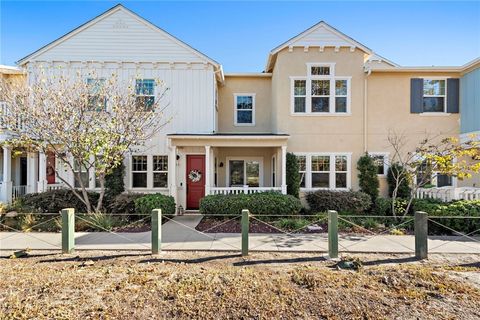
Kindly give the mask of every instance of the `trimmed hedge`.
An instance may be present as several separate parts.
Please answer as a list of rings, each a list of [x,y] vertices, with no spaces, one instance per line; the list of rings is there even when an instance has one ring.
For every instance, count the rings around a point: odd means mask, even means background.
[[[65,189],[53,190],[41,193],[37,193],[27,194],[17,200],[14,206],[17,211],[26,212],[33,212],[52,213],[59,212],[65,208],[74,208],[76,212],[86,212],[86,207],[83,203],[71,190]],[[91,203],[92,207],[96,205],[99,197],[98,193],[92,192],[87,192]]]
[[[369,195],[362,192],[346,191],[319,190],[314,192],[310,192],[306,194],[306,199],[311,211],[316,212],[324,212],[328,210],[334,210],[341,212],[362,213],[370,208],[372,204],[371,198]]]
[[[299,213],[302,207],[300,200],[292,195],[285,195],[275,192],[265,192],[261,193],[228,195],[209,195],[203,198],[200,203],[200,213],[205,214],[224,215],[241,214],[242,209],[248,209],[252,214],[261,215],[294,215]]]
[[[152,194],[146,195],[135,200],[134,199],[135,207],[135,213],[144,215],[148,214],[149,215],[153,209],[162,209],[162,215],[174,215],[176,211],[176,207],[175,202],[173,197],[157,193],[158,194]]]
[[[454,201],[447,203],[440,202],[439,200],[427,199],[415,199],[413,203],[413,211],[424,211],[430,216],[457,216],[480,217],[480,200],[466,200]],[[480,229],[480,219],[444,218],[446,219],[435,219],[434,221],[442,224],[457,231],[464,233],[469,233]],[[446,228],[432,222],[429,222],[429,233],[436,234],[456,234]]]
[[[112,199],[108,199],[108,204],[107,206],[108,212],[115,213],[135,214],[136,211],[135,206],[135,200],[141,198],[145,196],[145,194],[139,193],[124,193],[116,196]]]

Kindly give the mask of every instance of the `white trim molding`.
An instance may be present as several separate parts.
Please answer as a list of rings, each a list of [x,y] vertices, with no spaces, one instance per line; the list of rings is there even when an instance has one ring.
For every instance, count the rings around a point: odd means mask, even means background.
[[[233,157],[226,157],[226,170],[225,179],[226,177],[225,185],[230,188],[230,162],[231,160],[235,161],[244,161],[244,186],[247,185],[246,182],[246,172],[245,161],[252,160],[250,161],[255,161],[259,162],[259,187],[263,187],[264,185],[264,172],[263,157],[256,157],[240,156],[237,156]]]
[[[256,94],[254,93],[234,93],[234,126],[255,126],[255,111],[256,105],[255,107],[256,101]],[[251,108],[252,116],[252,122],[250,123],[238,123],[238,112],[241,111],[250,111],[247,109],[237,109],[238,105],[237,101],[238,97],[251,97],[252,99],[252,110]]]

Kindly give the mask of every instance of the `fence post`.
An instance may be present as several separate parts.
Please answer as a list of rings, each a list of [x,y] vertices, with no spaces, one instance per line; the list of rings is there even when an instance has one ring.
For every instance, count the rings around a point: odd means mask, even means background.
[[[66,253],[68,254],[74,252],[74,240],[75,220],[74,216],[75,212],[73,208],[66,208],[61,211],[62,227],[62,253]]]
[[[426,212],[418,211],[415,213],[414,222],[415,244],[415,255],[417,259],[424,259],[428,258],[428,216]]]
[[[161,249],[161,232],[162,216],[161,209],[154,209],[153,211],[152,209],[151,223],[151,227],[152,245],[151,243],[152,250],[152,254],[156,254],[160,253]]]
[[[338,215],[337,211],[332,210],[328,210],[328,248],[329,258],[338,258]]]
[[[249,216],[250,214],[248,209],[243,209],[242,212],[241,223],[242,239],[241,244],[242,242],[242,256],[247,256],[249,253],[249,239],[248,235],[249,231]]]

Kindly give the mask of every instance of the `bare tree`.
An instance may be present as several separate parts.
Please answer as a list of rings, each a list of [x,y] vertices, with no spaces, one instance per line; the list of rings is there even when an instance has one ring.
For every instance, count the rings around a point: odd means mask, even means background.
[[[105,177],[122,162],[125,154],[135,148],[145,145],[170,119],[164,119],[163,112],[168,105],[165,101],[165,96],[168,89],[162,81],[154,79],[155,92],[153,96],[144,92],[151,89],[152,83],[147,88],[133,79],[121,82],[116,74],[112,74],[107,78],[100,78],[93,72],[67,77],[63,75],[56,76],[41,69],[31,83],[3,81],[0,86],[0,99],[7,103],[6,109],[1,111],[2,125],[11,135],[12,139],[6,142],[15,147],[33,151],[50,152],[63,163],[63,169],[74,175],[74,183],[65,178],[56,165],[55,170],[58,177],[85,205],[88,212],[101,212],[105,190]],[[88,180],[82,179],[82,172],[90,172],[94,170],[99,190],[99,199],[95,207],[88,197]]]

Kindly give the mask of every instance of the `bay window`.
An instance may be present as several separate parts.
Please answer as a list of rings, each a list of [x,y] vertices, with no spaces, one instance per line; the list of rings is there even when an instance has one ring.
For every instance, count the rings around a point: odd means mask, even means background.
[[[350,188],[350,154],[340,154],[336,153],[332,154],[320,154],[311,153],[307,154],[297,154],[298,164],[299,162],[300,187],[304,189],[339,189],[341,190]]]
[[[339,77],[335,75],[334,63],[321,64],[311,63],[307,63],[307,77],[291,77],[291,94],[292,114],[318,115],[327,114],[350,114],[350,81],[351,77]]]

